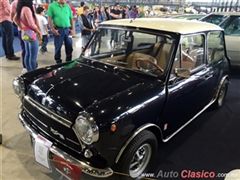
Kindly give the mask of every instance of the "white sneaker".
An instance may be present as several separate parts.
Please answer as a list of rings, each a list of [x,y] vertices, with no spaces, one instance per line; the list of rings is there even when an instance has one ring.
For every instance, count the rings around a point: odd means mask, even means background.
[[[27,69],[25,68],[23,68],[21,72],[23,74],[27,72]]]

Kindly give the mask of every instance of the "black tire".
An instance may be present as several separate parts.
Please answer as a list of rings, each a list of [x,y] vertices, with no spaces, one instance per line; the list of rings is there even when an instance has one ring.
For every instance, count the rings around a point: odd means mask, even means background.
[[[123,153],[119,161],[115,166],[114,171],[114,179],[121,180],[131,180],[135,179],[140,176],[141,176],[142,173],[146,172],[148,168],[150,163],[154,157],[157,151],[158,143],[156,138],[154,134],[147,130],[145,130],[140,133],[132,140]],[[137,162],[139,166],[140,167],[135,167],[138,165],[135,165],[130,171],[130,165],[133,164],[137,157],[137,151],[140,155],[140,157],[138,155],[139,161]],[[141,155],[143,159],[140,159]]]
[[[225,98],[228,90],[228,85],[229,83],[227,79],[225,79],[221,86],[217,96],[216,101],[212,104],[212,108],[215,109],[217,109],[221,107],[224,103]]]

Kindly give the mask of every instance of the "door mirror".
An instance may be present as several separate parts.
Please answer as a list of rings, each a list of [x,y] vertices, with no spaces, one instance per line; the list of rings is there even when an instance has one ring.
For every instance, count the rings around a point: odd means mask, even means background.
[[[124,42],[131,42],[132,40],[133,39],[129,36],[122,36],[121,40]]]
[[[190,70],[186,68],[175,68],[174,71],[175,69],[175,74],[177,77],[181,77],[188,78],[190,77]]]

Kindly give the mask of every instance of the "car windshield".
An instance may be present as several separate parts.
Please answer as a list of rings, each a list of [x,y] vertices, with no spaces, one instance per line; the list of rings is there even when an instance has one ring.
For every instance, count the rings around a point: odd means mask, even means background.
[[[207,22],[218,25],[228,16],[224,15],[220,15],[213,14],[206,16],[199,20],[202,21]]]
[[[174,41],[172,40],[168,34],[161,34],[159,31],[158,34],[143,32],[134,30],[124,29],[119,29],[99,28],[94,34],[91,40],[87,46],[81,56],[83,56],[109,64],[120,68],[124,68],[153,75],[163,75],[166,71],[170,56],[171,48]]]

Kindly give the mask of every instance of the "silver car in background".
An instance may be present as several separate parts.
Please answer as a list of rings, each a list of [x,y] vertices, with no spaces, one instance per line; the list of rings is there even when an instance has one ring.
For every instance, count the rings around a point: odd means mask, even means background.
[[[231,60],[231,65],[234,66],[240,67],[240,12],[215,12],[217,13],[212,13],[198,20],[212,23],[218,25],[225,30],[225,38],[226,42],[227,54],[230,58]]]

